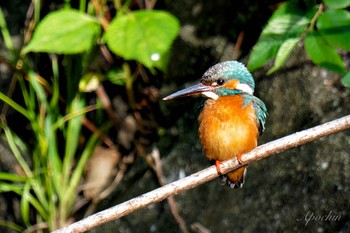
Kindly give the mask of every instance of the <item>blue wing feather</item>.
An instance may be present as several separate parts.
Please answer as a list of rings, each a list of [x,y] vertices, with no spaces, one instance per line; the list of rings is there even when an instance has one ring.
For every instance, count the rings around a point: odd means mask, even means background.
[[[252,95],[246,94],[244,94],[244,97],[243,108],[248,104],[252,103],[255,110],[255,113],[257,118],[257,122],[259,130],[259,132],[261,135],[265,128],[265,123],[267,116],[267,109],[263,101],[256,97]]]
[[[258,98],[254,96],[253,95],[252,100],[253,106],[255,110],[255,112],[258,122],[257,121],[259,128],[259,133],[262,134],[262,133],[265,129],[265,124],[267,116],[267,110],[266,106],[263,101]]]

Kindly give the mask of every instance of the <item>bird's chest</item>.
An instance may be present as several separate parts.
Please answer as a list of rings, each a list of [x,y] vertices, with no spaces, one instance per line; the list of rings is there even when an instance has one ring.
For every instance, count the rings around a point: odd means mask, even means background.
[[[209,160],[226,160],[234,157],[240,154],[248,152],[257,146],[258,129],[255,112],[252,104],[243,105],[243,98],[240,96],[234,96],[230,97],[221,97],[216,100],[207,100],[204,108],[199,117],[199,134],[204,153]]]

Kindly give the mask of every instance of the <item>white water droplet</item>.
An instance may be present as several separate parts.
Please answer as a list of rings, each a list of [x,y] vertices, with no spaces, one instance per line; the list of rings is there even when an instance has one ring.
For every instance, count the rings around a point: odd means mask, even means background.
[[[151,56],[151,60],[156,61],[158,61],[160,58],[160,54],[158,53],[153,53]]]

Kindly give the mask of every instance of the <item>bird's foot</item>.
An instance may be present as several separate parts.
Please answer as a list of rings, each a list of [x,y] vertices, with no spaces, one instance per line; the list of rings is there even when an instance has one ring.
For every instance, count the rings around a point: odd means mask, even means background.
[[[237,155],[237,161],[240,163],[238,164],[243,164],[242,158],[242,154],[241,153]]]
[[[222,175],[221,169],[220,166],[222,163],[221,161],[217,160],[215,160],[215,163],[216,169],[218,173],[218,174]]]

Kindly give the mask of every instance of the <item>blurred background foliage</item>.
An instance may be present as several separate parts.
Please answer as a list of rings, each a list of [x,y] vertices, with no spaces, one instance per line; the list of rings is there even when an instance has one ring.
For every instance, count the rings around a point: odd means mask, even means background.
[[[273,66],[266,74],[270,74],[281,68],[288,58],[291,53],[298,43],[303,43],[305,47],[306,52],[314,64],[324,67],[332,71],[345,75],[342,81],[344,85],[349,85],[350,75],[346,69],[345,64],[339,53],[342,51],[349,51],[350,47],[348,41],[350,38],[350,14],[346,8],[350,5],[350,1],[346,0],[339,1],[325,1],[319,4],[306,4],[304,9],[300,8],[295,1],[284,2],[273,14],[264,28],[257,43],[253,48],[248,64],[248,68],[252,71],[264,65],[269,59],[274,58],[274,62]]]
[[[267,65],[271,74],[282,68],[295,48],[301,43],[312,62],[344,76],[341,84],[350,88],[350,77],[342,55],[349,51],[350,29],[349,0],[299,1],[245,1],[235,6],[235,15],[223,8],[223,15],[210,11],[211,7],[201,8],[199,3],[186,18],[186,14],[175,16],[172,12],[184,11],[190,7],[156,0],[140,1],[103,0],[49,1],[32,0],[26,1],[1,2],[0,15],[1,40],[0,63],[1,67],[0,106],[1,150],[0,185],[1,199],[8,204],[1,206],[0,226],[11,231],[50,231],[66,225],[94,212],[100,202],[112,195],[122,182],[125,174],[130,171],[136,159],[142,158],[145,162],[144,170],[152,169],[160,186],[165,182],[159,163],[159,152],[153,145],[171,124],[165,117],[159,105],[160,89],[174,90],[174,82],[182,83],[196,79],[211,64],[216,63],[219,52],[221,59],[238,59],[249,54],[248,68],[253,71]],[[179,37],[192,44],[194,53],[203,53],[202,60],[191,60],[186,47],[174,52],[172,44],[177,43]],[[210,15],[207,21],[199,22],[195,32],[189,25],[199,14]],[[185,78],[186,67],[192,67],[193,76]],[[176,119],[180,112],[172,113],[172,118]],[[228,46],[231,54],[223,54]],[[207,51],[214,44],[217,50]],[[181,78],[172,80],[175,75]],[[223,27],[225,31],[216,31]]]
[[[2,102],[1,123],[2,135],[16,160],[16,172],[0,171],[0,192],[15,192],[20,200],[19,221],[10,222],[1,220],[2,225],[21,231],[30,226],[51,230],[61,227],[69,223],[76,212],[87,205],[77,206],[79,199],[74,197],[84,190],[86,199],[92,200],[91,190],[105,188],[106,183],[96,185],[93,180],[82,184],[83,173],[91,156],[97,151],[102,141],[105,145],[99,150],[110,150],[108,154],[112,159],[111,165],[117,165],[121,159],[120,152],[136,154],[133,141],[124,135],[124,146],[122,142],[113,143],[105,134],[113,127],[120,135],[127,134],[134,136],[132,131],[125,129],[125,117],[118,114],[127,114],[127,111],[137,111],[148,106],[147,100],[140,100],[141,91],[136,89],[134,85],[147,84],[154,74],[166,71],[171,46],[179,31],[179,20],[168,12],[160,10],[152,10],[154,3],[140,4],[130,1],[69,1],[63,2],[33,0],[27,6],[21,5],[20,9],[27,9],[20,32],[20,43],[15,44],[11,35],[11,27],[7,26],[12,11],[4,6],[0,10],[1,29],[3,42],[1,61],[7,68],[10,75],[7,86],[0,95]],[[102,84],[105,80],[117,92],[123,92],[127,99],[122,107],[117,104],[113,107],[108,94]],[[130,124],[136,124],[134,118]],[[121,107],[128,108],[122,111]],[[144,121],[141,115],[139,120]]]

